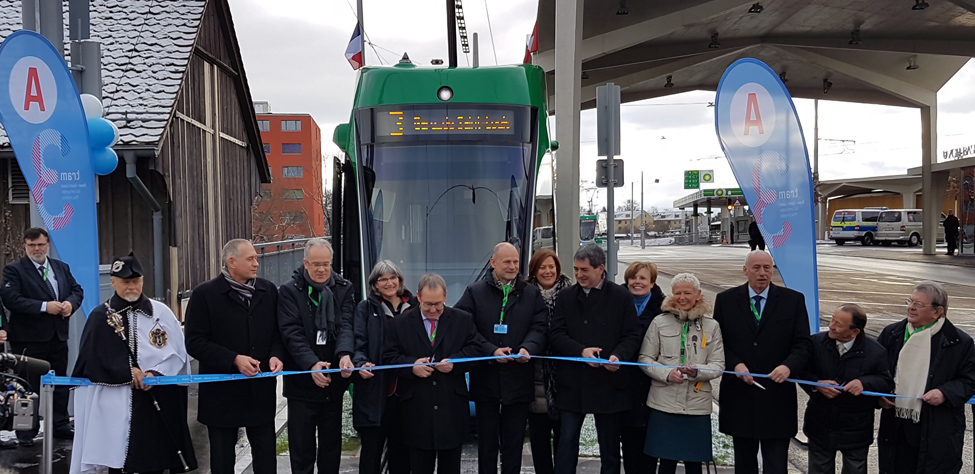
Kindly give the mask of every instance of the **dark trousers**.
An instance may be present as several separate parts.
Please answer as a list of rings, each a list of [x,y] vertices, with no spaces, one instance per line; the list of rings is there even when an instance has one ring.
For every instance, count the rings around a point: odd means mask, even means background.
[[[600,474],[619,474],[621,469],[620,436],[622,423],[620,413],[594,415],[600,454]],[[561,411],[561,437],[556,454],[555,473],[560,474],[574,474],[577,468],[580,436],[582,427],[586,414],[568,411]]]
[[[766,247],[764,240],[757,241],[755,240],[750,240],[748,241],[750,248],[753,252],[757,248],[764,251]]]
[[[757,456],[760,448],[762,453],[763,463],[762,473],[767,474],[787,474],[788,452],[790,438],[772,439],[762,439],[738,437],[733,437],[735,468],[736,474],[755,474],[759,473]]]
[[[338,473],[341,461],[342,436],[341,432],[342,412],[342,399],[337,396],[326,402],[310,402],[292,399],[288,399],[288,433],[291,470],[292,474],[314,474],[316,465],[320,474]]]
[[[426,450],[415,448],[409,448],[410,458],[410,465],[412,474],[432,474],[436,468],[437,474],[460,474],[462,446],[455,447],[457,448],[442,450]]]
[[[274,425],[273,421],[262,425],[246,427],[246,435],[251,448],[254,474],[276,474],[276,443]],[[236,455],[235,448],[238,438],[238,428],[215,427],[207,426],[210,446],[210,470],[212,474],[234,474],[235,470]]]
[[[654,457],[647,455],[644,450],[646,443],[647,426],[636,426],[624,425],[621,430],[622,460],[625,472],[634,473],[651,473],[656,472],[658,459]]]
[[[502,404],[498,402],[475,402],[476,419],[478,434],[478,469],[480,474],[497,473],[498,452],[500,444],[501,474],[518,474],[521,470],[521,460],[529,411],[529,402]]]
[[[659,462],[660,466],[656,474],[675,474],[677,465],[679,461],[666,459],[660,459]],[[703,464],[700,462],[684,462],[684,474],[701,474],[703,470]],[[653,470],[648,472],[654,472]]]
[[[68,347],[67,342],[58,340],[56,335],[50,342],[10,342],[11,352],[15,354],[22,355],[47,361],[56,375],[61,376],[67,375],[68,355]],[[54,388],[53,407],[53,426],[55,430],[70,430],[71,426],[68,414],[69,386],[59,385]],[[35,393],[41,394],[40,377],[45,374],[35,373],[19,374],[26,379]],[[36,432],[23,432],[28,437],[32,439]]]
[[[945,238],[947,245],[947,253],[950,255],[954,254],[957,249],[958,234],[950,234],[946,233]]]
[[[835,474],[835,457],[837,449],[832,449],[809,438],[808,447],[808,474]],[[839,450],[842,454],[843,463],[842,474],[867,474],[867,458],[869,446],[865,446],[861,448]]]
[[[915,439],[914,442],[909,441],[907,434],[907,430],[902,426],[897,426],[894,438],[894,459],[887,462],[881,458],[881,474],[912,474],[917,473],[919,457],[919,448]],[[908,420],[895,419],[894,422],[900,424],[906,424]]]
[[[361,448],[359,458],[359,474],[380,474],[383,449],[385,444],[387,450],[386,465],[390,474],[410,474],[410,459],[409,450],[403,442],[403,427],[400,400],[398,396],[388,396],[386,401],[380,427],[357,428],[361,442]]]
[[[533,465],[536,474],[554,474],[554,467],[553,446],[557,447],[560,440],[560,421],[552,419],[548,413],[531,413],[529,416],[529,434]]]

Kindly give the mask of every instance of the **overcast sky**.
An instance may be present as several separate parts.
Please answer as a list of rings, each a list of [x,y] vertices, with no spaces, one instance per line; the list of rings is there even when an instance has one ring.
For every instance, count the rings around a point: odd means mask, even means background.
[[[268,100],[274,113],[310,113],[323,131],[323,156],[340,152],[330,139],[336,124],[349,121],[356,75],[343,55],[355,25],[355,0],[229,0],[253,100]],[[638,201],[640,171],[645,173],[645,207],[670,208],[674,200],[691,192],[682,189],[684,169],[714,169],[717,187],[738,187],[713,131],[713,108],[705,107],[715,93],[703,91],[626,104],[622,107],[622,157],[626,163],[626,181],[636,181]],[[820,172],[822,180],[900,174],[920,164],[920,114],[918,109],[820,101]],[[447,59],[444,0],[365,0],[364,24],[367,37],[376,47],[367,46],[366,65],[396,63],[405,51],[417,64],[429,64],[432,58]],[[537,0],[469,0],[464,3],[467,30],[480,36],[481,64],[505,64],[522,62],[526,38],[535,23]],[[939,93],[939,151],[975,143],[975,87],[975,61],[970,61]],[[595,111],[584,111],[581,124],[581,177],[591,182],[595,176]],[[811,157],[814,116],[812,100],[797,99],[796,104]],[[467,58],[460,56],[459,65],[468,66]],[[600,192],[593,203],[601,203],[604,197]],[[589,200],[584,192],[580,201]],[[629,183],[624,190],[628,199]]]

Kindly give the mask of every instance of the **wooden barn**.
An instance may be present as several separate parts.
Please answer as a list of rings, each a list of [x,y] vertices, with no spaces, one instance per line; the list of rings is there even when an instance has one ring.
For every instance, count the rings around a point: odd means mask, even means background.
[[[107,117],[120,129],[120,142],[114,147],[119,156],[119,166],[113,174],[98,178],[98,226],[101,264],[111,263],[112,258],[134,250],[146,269],[145,294],[163,299],[175,309],[184,293],[220,273],[220,247],[231,238],[251,238],[253,204],[262,184],[271,180],[227,0],[91,0],[91,38],[102,42],[103,102]],[[29,226],[28,190],[6,138],[0,129],[0,265],[23,256],[22,232]],[[20,0],[0,0],[0,40],[22,27]],[[158,285],[153,270],[162,265],[162,285]]]

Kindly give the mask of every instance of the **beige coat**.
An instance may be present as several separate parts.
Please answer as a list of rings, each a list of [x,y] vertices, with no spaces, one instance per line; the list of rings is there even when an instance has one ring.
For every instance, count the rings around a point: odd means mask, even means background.
[[[685,339],[685,361],[683,365],[698,368],[698,374],[679,384],[668,381],[672,368],[642,366],[642,369],[652,380],[647,402],[648,407],[667,413],[689,415],[704,415],[712,413],[712,397],[710,380],[719,377],[726,366],[720,328],[718,323],[710,317],[711,307],[703,298],[690,312],[683,312],[675,306],[670,296],[662,304],[663,313],[654,318],[644,338],[638,360],[642,364],[680,366],[681,335],[686,323],[687,331]]]

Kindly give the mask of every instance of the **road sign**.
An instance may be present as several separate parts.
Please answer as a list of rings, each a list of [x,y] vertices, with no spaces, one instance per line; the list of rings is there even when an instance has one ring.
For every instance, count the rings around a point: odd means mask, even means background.
[[[596,183],[597,187],[604,188],[608,187],[608,159],[598,159],[596,173],[597,174]],[[622,187],[624,184],[624,160],[616,159],[613,160],[614,166],[614,174],[615,187]]]
[[[597,86],[597,142],[598,156],[617,156],[621,154],[620,145],[620,86],[610,83],[604,86]]]
[[[684,189],[700,189],[700,170],[689,170],[684,172]]]

